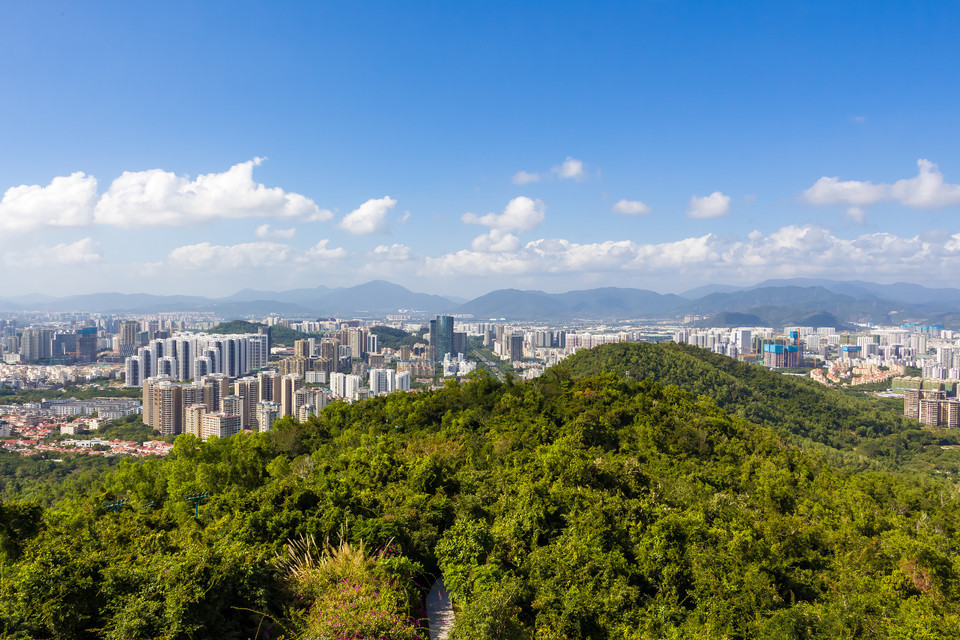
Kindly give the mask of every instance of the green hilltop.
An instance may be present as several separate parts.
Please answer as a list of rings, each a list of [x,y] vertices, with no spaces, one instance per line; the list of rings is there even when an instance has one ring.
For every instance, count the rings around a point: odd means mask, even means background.
[[[93,482],[41,505],[8,491],[0,508],[0,638],[200,638],[245,638],[426,637],[420,600],[436,576],[443,575],[458,612],[452,638],[940,638],[960,634],[960,542],[955,464],[939,443],[956,440],[926,431],[870,398],[848,395],[682,345],[620,344],[578,353],[534,381],[501,383],[487,376],[429,392],[386,396],[351,405],[336,402],[305,423],[283,418],[273,431],[208,442],[181,435],[169,459],[125,460]]]
[[[207,333],[220,334],[236,334],[257,333],[260,328],[268,326],[262,323],[239,320],[233,320],[224,322],[206,330]],[[272,344],[288,346],[292,347],[295,340],[308,338],[312,335],[278,325],[273,325],[270,330],[270,339]]]

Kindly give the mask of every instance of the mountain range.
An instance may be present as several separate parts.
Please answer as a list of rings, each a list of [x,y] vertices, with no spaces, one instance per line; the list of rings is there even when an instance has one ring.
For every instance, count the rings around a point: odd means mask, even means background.
[[[694,315],[702,317],[698,323],[715,326],[804,324],[822,326],[856,323],[898,324],[905,322],[939,323],[960,326],[960,288],[931,288],[909,283],[881,284],[862,281],[842,281],[807,279],[769,280],[746,288],[719,284],[706,285],[680,294],[662,294],[644,289],[607,287],[558,293],[512,289],[496,290],[469,301],[415,292],[387,281],[372,281],[358,286],[334,288],[322,286],[276,292],[245,289],[226,297],[104,293],[57,297],[39,294],[0,298],[0,312],[38,311],[43,312],[68,311],[137,314],[208,311],[227,318],[264,316],[271,313],[300,318],[343,316],[372,318],[401,313],[420,317],[444,312],[478,320],[549,321],[645,319],[673,319]]]

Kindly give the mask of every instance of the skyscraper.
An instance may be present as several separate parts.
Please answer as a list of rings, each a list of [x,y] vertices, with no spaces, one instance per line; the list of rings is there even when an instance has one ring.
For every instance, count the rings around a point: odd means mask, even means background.
[[[436,362],[442,361],[444,355],[448,353],[455,355],[454,348],[454,320],[452,316],[444,315],[438,315],[430,324],[430,338],[431,344],[434,348],[434,357]]]

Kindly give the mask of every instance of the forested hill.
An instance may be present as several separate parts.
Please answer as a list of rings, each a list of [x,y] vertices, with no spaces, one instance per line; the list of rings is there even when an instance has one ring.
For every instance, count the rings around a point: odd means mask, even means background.
[[[619,343],[581,351],[568,358],[543,378],[583,377],[606,373],[638,379],[652,379],[666,385],[675,385],[693,394],[708,396],[727,412],[795,437],[797,443],[814,442],[847,451],[890,468],[905,466],[919,470],[957,473],[960,456],[955,450],[941,448],[959,443],[958,435],[922,429],[918,421],[902,418],[902,409],[864,395],[825,387],[807,378],[785,375],[692,346],[673,343]]]
[[[259,329],[266,326],[262,323],[239,320],[234,320],[221,323],[205,331],[208,333],[219,334],[236,334],[257,333]],[[271,342],[276,345],[293,346],[295,340],[310,337],[308,334],[278,325],[273,325],[270,330]]]
[[[89,488],[46,508],[16,499],[0,502],[0,638],[166,639],[424,638],[422,596],[442,573],[458,610],[454,639],[541,640],[647,638],[956,638],[960,616],[960,500],[951,476],[862,470],[821,447],[795,448],[777,426],[756,425],[676,386],[640,378],[642,361],[664,359],[661,375],[701,375],[722,390],[722,370],[699,351],[631,345],[585,353],[533,382],[501,383],[488,376],[419,394],[394,394],[353,404],[334,403],[305,423],[283,418],[270,432],[203,441],[180,435],[167,459],[125,460]],[[729,403],[750,401],[732,372]],[[630,379],[592,370],[630,367]]]

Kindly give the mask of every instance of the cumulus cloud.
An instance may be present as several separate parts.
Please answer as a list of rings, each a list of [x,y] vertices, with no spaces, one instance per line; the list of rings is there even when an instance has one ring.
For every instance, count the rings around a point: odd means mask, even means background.
[[[891,184],[882,183],[877,184],[867,181],[841,181],[836,177],[822,177],[802,195],[805,200],[815,205],[836,204],[844,204],[856,207],[861,207],[884,201],[895,201],[906,207],[921,209],[938,209],[960,205],[960,185],[947,183],[936,164],[926,159],[917,160],[918,172],[916,177],[899,180]]]
[[[333,216],[333,214],[330,210],[317,208],[317,210],[304,216],[303,221],[306,222],[322,222],[330,220]]]
[[[695,196],[691,196],[687,212],[688,216],[694,218],[711,218],[723,216],[729,214],[730,208],[731,197],[723,194],[718,190],[709,195],[701,197]]]
[[[98,244],[90,238],[86,237],[71,243],[63,243],[50,247],[43,246],[21,251],[12,251],[4,255],[4,265],[12,267],[21,267],[39,268],[47,266],[71,266],[88,265],[101,262],[102,258]]]
[[[864,224],[866,220],[867,216],[867,212],[863,209],[859,207],[850,207],[846,212],[851,219],[858,224]]]
[[[396,200],[389,197],[385,197],[377,199],[370,199],[344,217],[339,226],[350,233],[358,235],[385,232],[386,228],[386,214],[397,204]]]
[[[261,238],[276,238],[287,239],[292,238],[295,234],[296,230],[295,228],[281,229],[272,229],[269,224],[263,224],[256,228],[256,235]]]
[[[502,214],[489,213],[483,216],[468,212],[463,214],[461,218],[463,222],[470,224],[478,224],[505,231],[531,230],[540,224],[545,219],[545,205],[540,199],[535,200],[524,196],[520,196],[511,200],[505,208]]]
[[[391,245],[379,245],[368,255],[376,260],[399,261],[409,261],[414,255],[410,247],[399,243],[395,243]]]
[[[551,171],[561,179],[570,179],[581,180],[586,177],[583,162],[572,157],[568,156],[563,163],[557,166],[553,167]]]
[[[890,196],[905,206],[924,209],[934,209],[960,205],[960,185],[945,183],[943,176],[937,165],[925,159],[918,159],[918,175],[914,178],[898,180],[890,188]]]
[[[253,168],[261,164],[263,159],[255,159],[237,164],[224,172],[199,175],[194,179],[158,169],[124,173],[113,181],[105,193],[98,195],[96,179],[81,172],[54,178],[48,186],[22,185],[8,189],[0,202],[0,231],[30,231],[50,227],[78,227],[95,223],[122,227],[179,226],[223,218],[231,219],[253,217],[282,218],[301,218],[307,221],[330,220],[332,214],[301,194],[286,192],[279,188],[268,188],[254,181],[252,176]]]
[[[581,244],[562,239],[542,239],[530,242],[511,251],[491,252],[482,247],[459,251],[423,260],[422,273],[446,273],[452,276],[529,276],[559,274],[641,274],[673,280],[687,276],[718,278],[729,280],[753,280],[770,277],[827,276],[841,269],[848,273],[874,278],[909,278],[937,273],[947,275],[960,269],[960,234],[929,234],[913,237],[901,237],[885,233],[866,234],[850,239],[837,237],[824,228],[811,225],[790,225],[768,234],[755,231],[742,238],[708,234],[669,242],[643,244],[625,240]]]
[[[510,232],[517,232],[534,229],[545,219],[545,204],[541,201],[521,196],[511,200],[505,208],[502,214],[489,213],[483,216],[468,212],[462,215],[461,220],[468,224],[478,224],[490,227],[490,231],[475,238],[472,242],[472,251],[483,252],[507,252],[514,251],[519,248],[520,242],[516,235]]]
[[[489,252],[505,252],[514,251],[519,248],[520,242],[517,236],[500,229],[492,229],[489,233],[478,236],[473,240],[471,246],[474,251]]]
[[[533,172],[529,172],[521,170],[514,174],[512,180],[513,184],[522,185],[535,182],[539,182],[541,178],[539,173]]]
[[[622,199],[612,206],[612,212],[617,214],[634,215],[642,215],[650,213],[651,211],[650,207],[641,201],[633,201]]]
[[[294,250],[291,246],[282,243],[268,242],[255,242],[232,245],[215,245],[209,242],[204,242],[178,247],[171,251],[168,257],[168,262],[171,266],[189,269],[203,270],[226,271],[252,267],[256,268],[284,266],[290,262],[293,256]]]
[[[870,182],[850,181],[841,181],[836,177],[821,177],[815,184],[804,192],[804,197],[809,202],[817,205],[840,203],[856,206],[866,206],[887,199],[889,195],[889,185],[875,185]]]
[[[178,226],[222,218],[268,217],[287,218],[302,216],[314,219],[324,219],[324,213],[313,201],[299,194],[285,192],[279,188],[268,188],[254,181],[252,175],[254,167],[263,163],[260,157],[233,166],[225,172],[198,175],[194,180],[158,169],[136,172],[125,172],[113,182],[97,203],[94,213],[95,222],[123,227],[164,226]]]
[[[308,267],[319,262],[328,262],[344,258],[347,254],[343,248],[328,248],[329,241],[324,239],[308,249],[302,250],[285,243],[269,242],[255,242],[232,245],[216,245],[206,242],[178,247],[169,253],[167,263],[171,267],[189,270],[228,272],[245,269]]]
[[[347,254],[346,250],[341,247],[331,248],[328,247],[329,239],[323,239],[307,250],[306,257],[310,262],[321,261],[329,261],[338,260],[344,258]]]
[[[55,177],[48,186],[24,185],[8,188],[0,202],[0,232],[26,232],[45,227],[72,227],[88,225],[91,221],[97,197],[97,179],[77,171],[69,176]]]
[[[581,161],[568,155],[562,163],[551,168],[549,172],[530,172],[522,170],[513,175],[512,180],[514,184],[521,185],[548,180],[556,179],[561,180],[573,180],[580,181],[587,178],[587,174],[585,164]]]

